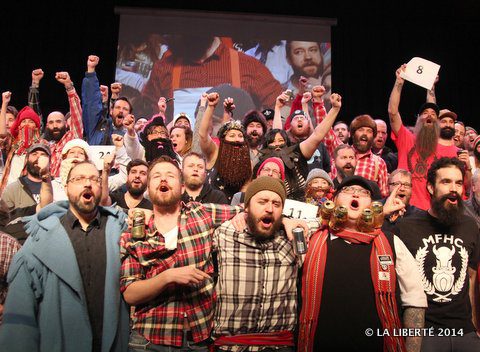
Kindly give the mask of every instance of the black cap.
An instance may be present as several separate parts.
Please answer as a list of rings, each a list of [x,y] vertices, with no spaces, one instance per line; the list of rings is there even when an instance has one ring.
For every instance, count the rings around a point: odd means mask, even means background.
[[[335,196],[340,192],[342,188],[353,185],[357,185],[361,187],[370,191],[372,200],[379,200],[382,198],[380,190],[376,183],[361,176],[356,175],[350,176],[343,179],[343,180],[335,190]]]
[[[262,111],[262,113],[265,117],[267,121],[269,120],[273,120],[274,118],[274,110],[272,109],[266,109]]]
[[[43,150],[49,157],[51,154],[50,147],[42,143],[35,143],[30,146],[27,151],[27,154],[29,154],[36,150]]]
[[[428,102],[423,104],[422,104],[418,112],[418,115],[421,115],[426,109],[430,108],[434,110],[436,112],[437,116],[438,117],[440,113],[440,109],[439,108],[435,103]]]

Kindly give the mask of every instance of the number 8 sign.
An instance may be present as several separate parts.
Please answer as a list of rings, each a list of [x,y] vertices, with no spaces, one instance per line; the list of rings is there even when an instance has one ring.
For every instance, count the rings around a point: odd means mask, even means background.
[[[433,85],[437,75],[440,68],[440,65],[422,58],[418,57],[413,57],[408,63],[406,68],[404,72],[401,72],[401,77],[409,81],[426,89],[430,90]]]

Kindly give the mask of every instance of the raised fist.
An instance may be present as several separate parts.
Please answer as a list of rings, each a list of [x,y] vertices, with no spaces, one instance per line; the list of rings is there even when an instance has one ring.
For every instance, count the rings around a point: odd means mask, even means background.
[[[32,82],[38,84],[42,78],[43,78],[44,74],[43,70],[40,68],[32,71]]]
[[[205,107],[207,103],[208,98],[207,100],[208,94],[206,93],[202,93],[200,100],[200,106],[201,106]]]
[[[115,146],[117,149],[123,147],[124,143],[124,137],[120,135],[116,134],[112,134],[112,141]],[[128,116],[133,116],[131,115],[130,115]]]
[[[108,86],[104,85],[100,85],[100,91],[102,98],[102,102],[107,102],[108,100],[108,95],[109,91],[108,90]]]
[[[211,106],[215,107],[218,104],[219,100],[219,94],[215,92],[208,94],[207,98],[208,102],[208,105]]]
[[[340,95],[336,93],[332,93],[330,97],[330,101],[333,108],[340,108],[342,104],[341,100],[341,96]]]
[[[312,98],[312,94],[309,92],[305,92],[305,94],[304,92],[301,100],[301,103],[304,104],[308,103]]]
[[[98,65],[99,61],[99,57],[94,55],[89,55],[87,61],[87,67],[94,70],[97,65]]]
[[[2,103],[6,105],[10,102],[12,94],[10,91],[7,91],[2,93]]]
[[[123,120],[123,123],[124,127],[125,127],[129,130],[134,130],[135,119],[134,115],[130,114],[127,114]],[[112,134],[112,138],[113,140],[113,136]]]
[[[319,99],[324,95],[326,91],[325,87],[320,85],[317,85],[312,88],[312,95],[314,99]]]
[[[55,78],[58,82],[63,84],[65,85],[69,85],[73,82],[71,80],[68,72],[56,72],[55,77]]]
[[[112,83],[110,87],[112,94],[117,95],[119,95],[122,89],[122,84],[118,82],[114,82],[116,83]]]

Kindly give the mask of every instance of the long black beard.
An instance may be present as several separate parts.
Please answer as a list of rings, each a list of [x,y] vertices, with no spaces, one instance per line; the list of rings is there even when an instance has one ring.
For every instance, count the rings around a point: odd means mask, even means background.
[[[244,184],[247,181],[251,178],[252,172],[248,145],[245,143],[234,143],[221,140],[215,167],[226,186],[230,188],[236,188],[240,189]]]
[[[150,141],[146,139],[141,142],[145,149],[145,158],[148,163],[152,162],[152,161],[161,156],[167,155],[173,159],[178,161],[178,157],[174,150],[170,139],[166,138],[158,138]]]
[[[48,141],[53,141],[57,142],[61,140],[66,133],[67,131],[67,127],[65,126],[60,129],[54,129],[61,132],[60,133],[56,135],[52,133],[54,132],[47,128],[46,128],[44,132],[44,139],[46,139]]]
[[[459,223],[460,216],[464,211],[464,205],[461,196],[456,192],[455,197],[457,201],[457,205],[450,205],[445,201],[451,196],[447,194],[439,198],[433,197],[432,198],[431,206],[439,221],[441,223],[447,226],[451,226]]]

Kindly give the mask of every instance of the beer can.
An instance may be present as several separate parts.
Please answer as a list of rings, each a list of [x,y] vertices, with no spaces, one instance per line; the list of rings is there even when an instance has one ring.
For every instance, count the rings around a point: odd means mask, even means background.
[[[358,219],[357,222],[357,229],[361,232],[368,233],[373,231],[374,227],[374,214],[372,210],[368,208],[367,208],[365,209],[364,209],[361,215]]]
[[[374,228],[381,228],[383,224],[384,220],[383,208],[383,204],[379,201],[375,201],[371,203],[371,208],[373,212],[374,220]]]
[[[293,243],[294,253],[298,255],[305,254],[307,249],[304,234],[304,229],[300,227],[296,227],[296,228],[292,230],[293,235],[294,239]]]
[[[335,205],[333,201],[328,200],[324,202],[323,202],[320,208],[320,213],[321,221],[324,226],[328,225],[329,221],[333,214],[334,213]]]
[[[145,214],[143,210],[138,209],[133,212],[133,221],[131,233],[132,233],[132,238],[138,240],[143,240],[145,237]]]
[[[332,217],[330,218],[329,225],[330,230],[334,231],[338,231],[339,230],[343,227],[345,222],[347,221],[348,209],[344,206],[337,206],[334,210]]]

